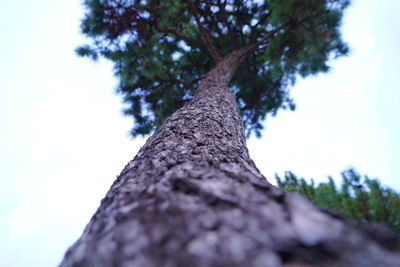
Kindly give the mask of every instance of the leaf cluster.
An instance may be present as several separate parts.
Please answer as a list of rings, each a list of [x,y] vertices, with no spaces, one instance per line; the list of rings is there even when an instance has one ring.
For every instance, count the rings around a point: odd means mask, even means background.
[[[81,24],[81,30],[90,40],[89,44],[78,47],[77,54],[95,59],[102,56],[114,62],[114,71],[119,80],[117,92],[121,94],[126,105],[125,113],[132,116],[136,122],[131,135],[144,135],[149,133],[162,123],[164,119],[192,98],[200,80],[215,64],[187,2],[179,0],[84,0],[86,12]],[[262,127],[262,122],[268,114],[275,115],[280,108],[294,109],[294,104],[289,95],[289,86],[293,84],[297,75],[305,76],[329,70],[327,63],[330,58],[345,55],[348,49],[346,45],[341,39],[339,28],[344,9],[348,6],[349,0],[246,0],[242,1],[226,0],[191,0],[196,8],[202,25],[209,35],[213,45],[221,56],[240,48],[259,42],[258,47],[242,63],[231,83],[248,133],[255,132],[258,136]]]
[[[338,187],[332,177],[328,177],[328,182],[315,185],[313,178],[309,181],[298,177],[291,172],[286,172],[282,180],[277,174],[276,179],[279,187],[284,190],[290,192],[298,192],[310,200],[313,204],[337,211],[348,217],[356,220],[361,223],[374,222],[382,223],[387,225],[400,234],[400,194],[393,189],[381,185],[378,179],[372,179],[367,176],[362,176],[352,168],[341,172],[342,182]]]

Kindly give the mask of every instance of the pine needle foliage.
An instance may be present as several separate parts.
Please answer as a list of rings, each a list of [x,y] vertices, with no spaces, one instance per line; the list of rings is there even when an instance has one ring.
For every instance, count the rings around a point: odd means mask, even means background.
[[[337,186],[333,178],[329,176],[327,182],[316,185],[313,179],[308,180],[298,177],[291,172],[286,172],[283,179],[276,174],[277,183],[280,188],[286,191],[293,192],[297,192],[309,199],[313,204],[327,208],[340,213],[359,222],[364,223],[373,222],[385,224],[400,234],[400,194],[394,190],[386,186],[382,186],[378,179],[373,179],[366,176],[361,176],[355,169],[348,169],[341,173],[342,182],[340,186]]]
[[[115,74],[119,81],[117,92],[121,94],[126,105],[125,114],[134,117],[133,136],[150,134],[162,121],[192,98],[201,78],[212,68],[218,59],[235,50],[252,45],[257,46],[241,65],[230,85],[234,92],[249,136],[252,132],[259,136],[263,127],[262,123],[268,114],[275,115],[280,108],[294,110],[295,105],[289,94],[289,88],[298,76],[306,76],[328,71],[328,60],[347,54],[349,48],[342,40],[339,29],[344,10],[349,4],[350,0],[246,0],[240,1],[229,0],[84,0],[85,14],[81,24],[81,31],[88,39],[88,43],[76,49],[78,55],[96,59],[101,56],[113,62]]]

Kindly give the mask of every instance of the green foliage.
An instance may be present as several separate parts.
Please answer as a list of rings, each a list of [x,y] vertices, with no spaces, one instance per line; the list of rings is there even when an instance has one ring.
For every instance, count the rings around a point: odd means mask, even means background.
[[[341,213],[362,223],[371,222],[385,223],[400,234],[400,197],[399,193],[392,189],[381,185],[377,179],[372,179],[367,176],[362,176],[353,169],[349,169],[341,173],[342,179],[341,187],[337,187],[332,177],[328,177],[328,182],[316,185],[312,179],[309,183],[303,178],[299,178],[291,172],[286,172],[284,179],[276,176],[277,183],[280,188],[286,191],[293,192],[297,192],[303,195],[316,205],[325,207]]]
[[[193,97],[196,88],[201,77],[211,69],[214,64],[186,1],[174,0],[84,0],[86,12],[81,24],[82,31],[92,42],[77,49],[77,54],[95,59],[100,55],[114,62],[115,75],[120,79],[117,92],[121,94],[127,106],[125,113],[134,117],[135,123],[132,135],[148,134],[168,116]],[[231,84],[248,133],[255,132],[258,136],[262,127],[261,122],[270,114],[275,115],[280,108],[294,109],[294,104],[289,95],[288,87],[293,84],[297,75],[305,76],[329,70],[327,63],[330,58],[347,54],[348,49],[341,39],[339,28],[343,10],[348,6],[349,0],[246,0],[242,1],[224,0],[192,0],[215,47],[224,55],[234,50],[254,43],[271,34],[270,42],[262,45],[242,63]]]

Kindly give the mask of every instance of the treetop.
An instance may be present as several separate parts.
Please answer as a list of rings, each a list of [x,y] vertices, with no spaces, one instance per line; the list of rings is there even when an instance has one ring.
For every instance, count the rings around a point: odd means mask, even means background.
[[[262,122],[268,114],[275,115],[280,108],[294,109],[295,105],[289,94],[289,86],[293,85],[298,75],[304,76],[329,71],[328,60],[347,54],[348,48],[341,38],[339,28],[344,9],[349,5],[349,0],[247,0],[241,1],[223,0],[84,0],[86,12],[81,24],[81,30],[89,39],[89,44],[77,48],[77,54],[95,59],[102,56],[114,62],[114,71],[119,80],[117,91],[126,103],[125,114],[133,116],[135,123],[132,132],[132,136],[148,134],[162,123],[164,119],[192,98],[200,80],[223,56],[237,49],[252,46],[250,52],[240,66],[232,80],[230,85],[235,95],[248,135],[253,132],[258,135],[263,127]]]

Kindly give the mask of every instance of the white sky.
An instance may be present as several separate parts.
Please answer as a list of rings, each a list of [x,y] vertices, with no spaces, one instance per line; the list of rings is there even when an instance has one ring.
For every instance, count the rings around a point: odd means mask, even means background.
[[[42,0],[0,1],[0,4],[0,171],[0,266],[54,266],[60,261],[66,249],[76,240],[115,178],[143,143],[142,139],[130,140],[128,132],[132,124],[131,120],[122,116],[120,98],[114,95],[115,81],[110,63],[102,61],[95,63],[76,57],[73,50],[85,41],[79,33],[79,22],[83,12],[80,1]],[[359,171],[372,177],[379,177],[384,184],[400,190],[399,169],[400,104],[399,65],[400,29],[397,25],[400,1],[394,0],[356,0],[346,14],[343,34],[353,50],[349,57],[335,61],[331,73],[299,81],[291,92],[298,107],[295,112],[280,112],[276,118],[267,120],[263,138],[249,140],[249,150],[261,171],[272,181],[274,173],[282,174],[286,170],[291,170],[300,176],[313,177],[318,181],[324,181],[328,175],[338,176],[346,167],[354,166]]]

